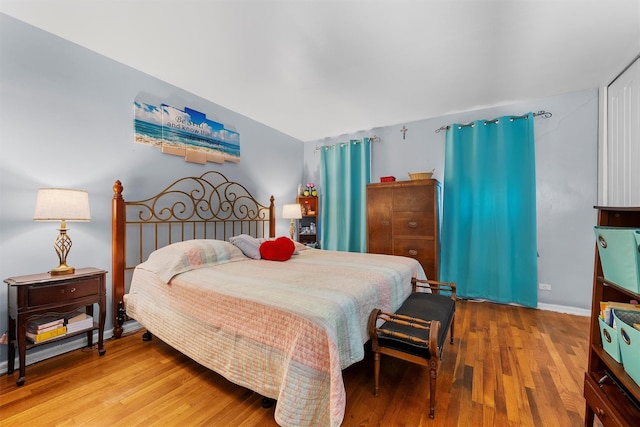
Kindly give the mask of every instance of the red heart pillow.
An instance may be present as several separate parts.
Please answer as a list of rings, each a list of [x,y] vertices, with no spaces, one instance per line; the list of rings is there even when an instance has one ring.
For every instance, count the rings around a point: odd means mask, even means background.
[[[283,236],[273,240],[268,240],[262,243],[259,249],[262,259],[277,261],[285,261],[290,259],[295,250],[295,245],[291,239]]]

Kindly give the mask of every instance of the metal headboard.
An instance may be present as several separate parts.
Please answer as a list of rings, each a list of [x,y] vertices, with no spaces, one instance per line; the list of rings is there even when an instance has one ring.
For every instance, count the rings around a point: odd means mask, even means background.
[[[135,266],[145,261],[149,254],[159,248],[175,242],[192,239],[202,239],[206,238],[224,240],[239,234],[248,234],[258,237],[275,237],[275,212],[274,197],[270,196],[270,206],[263,205],[256,200],[242,184],[230,181],[219,172],[209,171],[198,177],[187,177],[179,179],[154,196],[140,201],[125,201],[122,195],[124,187],[119,180],[113,184],[112,215],[112,284],[114,335],[118,337],[122,335],[123,299],[130,276]]]

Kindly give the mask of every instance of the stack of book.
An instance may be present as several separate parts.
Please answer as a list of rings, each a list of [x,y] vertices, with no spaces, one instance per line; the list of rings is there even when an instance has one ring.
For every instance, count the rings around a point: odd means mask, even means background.
[[[614,301],[604,302],[600,302],[600,318],[609,326],[617,330],[617,326],[613,314],[613,309],[636,312],[640,313],[640,304],[635,300],[630,303],[626,303]],[[640,323],[633,323],[631,326],[640,331]]]
[[[65,320],[66,327],[67,329],[67,333],[73,333],[81,330],[88,329],[93,327],[93,317],[83,312],[78,312],[68,316]]]
[[[28,340],[34,343],[38,343],[64,335],[67,333],[67,328],[64,323],[65,321],[64,317],[52,316],[46,316],[30,320],[27,324],[27,329],[26,336]]]
[[[93,326],[93,317],[83,312],[75,312],[69,315],[55,315],[45,316],[29,320],[27,324],[27,331],[26,336],[29,341],[33,343],[38,343],[65,335],[92,328]]]

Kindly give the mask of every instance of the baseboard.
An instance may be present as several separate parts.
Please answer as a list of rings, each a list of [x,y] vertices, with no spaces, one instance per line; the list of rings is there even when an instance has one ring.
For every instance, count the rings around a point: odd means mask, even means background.
[[[551,304],[542,303],[538,303],[537,309],[562,313],[582,316],[587,317],[591,317],[591,311],[588,309],[584,309],[576,307]],[[490,302],[492,301],[481,299],[468,299],[468,301],[475,302]],[[525,307],[518,304],[507,304],[510,305],[520,306]]]
[[[587,317],[591,317],[591,312],[589,309],[577,308],[579,307],[565,306],[552,304],[538,303],[538,309],[563,313]]]
[[[46,359],[79,349],[87,347],[87,339],[85,333],[76,337],[35,348],[27,351],[26,358],[26,366],[39,362]],[[123,327],[123,333],[135,332],[143,327],[136,321],[129,321]],[[8,360],[3,360],[0,364],[0,374],[4,374],[8,372]],[[104,341],[113,337],[113,329],[105,330],[103,337]],[[98,338],[98,333],[94,330],[93,342],[95,348]],[[15,371],[17,371],[19,366],[18,358],[16,353],[16,358],[14,362]]]

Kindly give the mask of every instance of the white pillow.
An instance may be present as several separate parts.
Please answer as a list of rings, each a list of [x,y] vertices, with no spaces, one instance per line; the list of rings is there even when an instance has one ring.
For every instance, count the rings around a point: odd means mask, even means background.
[[[259,248],[261,243],[258,239],[252,236],[245,234],[240,235],[229,238],[229,242],[241,250],[244,255],[250,258],[255,259],[261,259]]]
[[[146,262],[137,267],[142,268],[155,273],[167,283],[176,275],[188,271],[204,267],[236,261],[246,260],[246,258],[240,250],[229,242],[211,239],[197,239],[186,241],[174,243],[156,250],[150,254]]]

